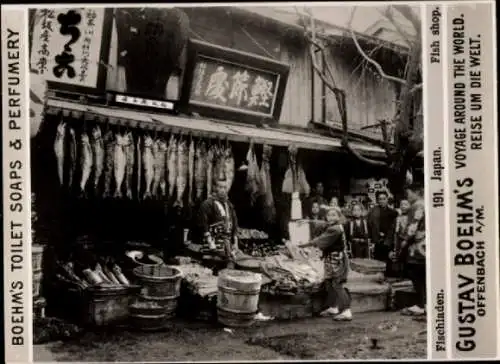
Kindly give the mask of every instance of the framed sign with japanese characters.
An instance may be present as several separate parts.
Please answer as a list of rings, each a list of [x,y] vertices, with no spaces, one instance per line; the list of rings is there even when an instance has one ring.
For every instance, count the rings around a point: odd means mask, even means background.
[[[104,92],[111,34],[112,18],[112,9],[98,8],[44,8],[36,10],[36,14],[33,18],[32,37],[37,41],[32,43],[30,58],[30,70],[46,80],[50,89],[55,90],[69,91],[78,93],[85,92],[97,93]]]
[[[188,46],[188,54],[181,96],[181,107],[187,111],[196,113],[205,116],[251,123],[262,123],[277,122],[279,119],[289,71],[288,65],[262,57],[190,39]]]

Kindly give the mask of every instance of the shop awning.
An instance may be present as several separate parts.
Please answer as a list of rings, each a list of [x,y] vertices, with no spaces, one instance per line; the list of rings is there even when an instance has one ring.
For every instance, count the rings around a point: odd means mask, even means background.
[[[87,114],[94,117],[107,118],[111,124],[127,124],[131,126],[137,126],[146,129],[158,129],[175,132],[191,133],[202,136],[211,137],[218,136],[239,142],[248,142],[251,138],[255,143],[281,146],[287,146],[294,144],[300,148],[327,151],[342,150],[340,138],[327,137],[313,133],[276,129],[278,128],[261,127],[217,121],[199,117],[176,116],[119,108],[118,107],[89,105],[72,101],[53,99],[49,99],[47,103],[49,113],[57,113],[62,110]],[[352,141],[351,145],[359,152],[384,157],[386,152],[378,146]]]

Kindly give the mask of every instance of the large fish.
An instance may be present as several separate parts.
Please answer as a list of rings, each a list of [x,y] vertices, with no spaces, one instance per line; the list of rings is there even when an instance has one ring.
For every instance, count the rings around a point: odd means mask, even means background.
[[[217,181],[223,179],[225,179],[225,170],[224,151],[222,147],[218,146],[217,145],[214,149],[213,173],[213,185],[216,185]]]
[[[177,151],[178,147],[177,145],[177,141],[175,137],[171,136],[168,147],[169,148],[167,157],[168,159],[167,163],[168,169],[169,198],[173,197],[176,185],[177,179],[177,158],[178,156]]]
[[[205,189],[206,184],[207,172],[207,150],[206,143],[203,141],[198,144],[196,149],[195,158],[195,171],[194,173],[196,193],[196,199],[199,201],[203,197],[203,193]]]
[[[250,200],[252,205],[256,202],[256,199],[259,192],[259,184],[258,179],[260,178],[256,156],[254,151],[254,147],[253,142],[251,142],[247,154],[247,159],[248,165],[246,182],[245,189],[249,192],[250,196]]]
[[[141,140],[141,136],[137,137],[136,151],[136,155],[137,169],[136,167],[137,175],[137,194],[139,200],[140,198],[141,189],[142,183],[142,167]]]
[[[276,214],[276,210],[273,195],[271,177],[270,167],[270,163],[272,152],[272,147],[268,145],[264,145],[263,147],[262,164],[260,172],[263,185],[264,193],[264,204],[263,215],[264,219],[267,223],[271,223],[275,222]]]
[[[176,206],[183,207],[183,198],[187,183],[188,177],[188,147],[186,142],[183,140],[179,142],[177,149],[177,175],[176,179],[177,195]]]
[[[209,197],[212,193],[213,181],[213,169],[215,153],[214,146],[210,146],[207,153],[207,170],[206,174],[207,190],[207,194]]]
[[[74,174],[76,169],[77,161],[77,144],[76,137],[74,129],[71,126],[69,129],[69,161],[70,159],[69,166],[68,186],[70,190],[71,189],[73,185]]]
[[[104,136],[105,158],[104,162],[105,162],[103,171],[104,177],[104,190],[103,197],[107,198],[111,196],[111,184],[113,175],[114,165],[114,148],[116,141],[114,133],[109,129]]]
[[[195,143],[193,139],[192,138],[189,145],[188,156],[188,203],[191,207],[192,204],[194,192],[193,194],[194,173],[195,153]]]
[[[125,191],[127,199],[132,199],[133,197],[132,186],[133,188],[133,177],[135,161],[135,147],[133,138],[130,132],[126,134],[128,144],[125,147],[126,160],[125,175]]]
[[[159,187],[161,180],[161,176],[165,163],[164,159],[166,146],[164,141],[160,138],[155,140],[153,146],[154,170],[152,188],[152,196],[159,196]]]
[[[80,192],[83,195],[85,195],[86,186],[89,179],[92,168],[93,158],[92,153],[92,149],[89,138],[88,134],[84,131],[81,135],[80,146],[80,163],[81,169]]]
[[[114,169],[115,185],[115,189],[114,198],[122,198],[122,187],[123,181],[125,177],[125,170],[127,161],[126,152],[127,145],[129,144],[129,139],[128,134],[116,134],[116,141],[114,151]]]
[[[57,127],[57,132],[54,144],[54,150],[57,162],[57,171],[59,179],[60,184],[63,185],[64,181],[64,145],[66,133],[66,125],[64,122],[60,122]]]
[[[167,150],[167,142],[163,139],[159,139],[158,146],[157,155],[155,159],[156,164],[155,169],[155,173],[157,174],[159,191],[158,188],[154,191],[160,198],[165,197],[167,193],[165,173],[166,168]]]
[[[154,163],[153,148],[154,142],[151,136],[147,135],[143,141],[143,148],[142,159],[143,165],[145,186],[143,199],[150,198],[152,193],[151,189],[154,176]]]
[[[230,145],[228,145],[225,150],[224,153],[224,163],[225,175],[227,183],[227,191],[228,193],[231,189],[234,179],[235,164],[234,157],[232,151],[232,149]]]
[[[100,178],[102,174],[104,166],[104,143],[102,137],[100,126],[96,126],[92,131],[92,146],[93,156],[94,178],[94,191],[97,192],[99,184]]]

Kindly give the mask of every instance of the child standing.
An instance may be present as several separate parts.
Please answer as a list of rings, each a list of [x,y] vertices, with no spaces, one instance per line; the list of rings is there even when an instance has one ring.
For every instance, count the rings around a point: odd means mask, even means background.
[[[326,214],[327,225],[326,229],[321,235],[307,243],[301,245],[301,247],[316,246],[321,249],[323,253],[322,258],[324,261],[324,283],[326,291],[326,298],[325,303],[326,309],[321,312],[321,316],[333,316],[336,321],[350,321],[352,318],[352,313],[350,308],[351,300],[349,292],[345,289],[344,284],[346,283],[349,266],[349,259],[347,254],[345,233],[343,227],[340,223],[341,216],[336,208],[328,210]]]
[[[363,214],[363,210],[361,204],[356,204],[352,206],[351,212],[352,218],[346,224],[345,228],[347,241],[350,247],[353,258],[371,258],[371,244],[367,221]]]

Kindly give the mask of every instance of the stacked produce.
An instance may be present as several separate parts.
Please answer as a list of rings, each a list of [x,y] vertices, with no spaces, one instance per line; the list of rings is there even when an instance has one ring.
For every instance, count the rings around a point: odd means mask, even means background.
[[[71,189],[76,188],[82,197],[92,190],[94,196],[100,196],[104,198],[111,198],[173,200],[177,206],[184,207],[185,197],[189,206],[205,198],[212,193],[214,182],[221,178],[225,179],[230,191],[234,178],[235,164],[231,146],[227,141],[224,146],[221,142],[214,144],[210,142],[172,134],[155,133],[151,135],[147,133],[127,131],[115,131],[109,128],[104,134],[98,124],[89,131],[84,127],[77,132],[76,127],[64,121],[58,125],[54,146],[59,181],[61,186]]]
[[[283,254],[265,258],[261,266],[262,270],[273,282],[263,287],[263,292],[278,295],[291,295],[306,291],[313,291],[318,289],[322,282],[322,274],[315,269],[312,265],[305,261],[299,261],[291,259]]]
[[[127,279],[118,265],[114,263],[107,263],[103,261],[97,263],[91,267],[78,264],[78,269],[73,262],[68,262],[64,263],[60,262],[57,263],[56,277],[60,283],[72,288],[77,288],[83,290],[87,289],[91,287],[96,288],[104,288],[123,287],[130,286],[129,280]]]

